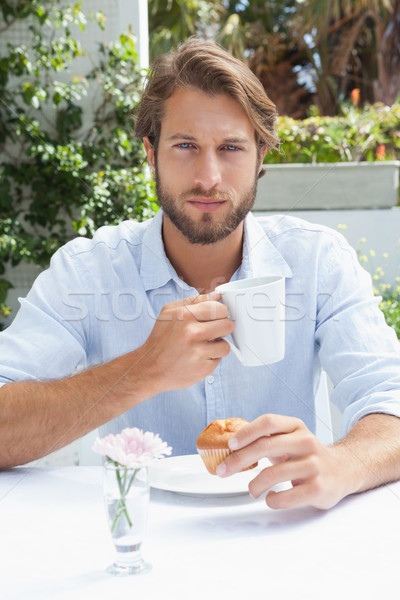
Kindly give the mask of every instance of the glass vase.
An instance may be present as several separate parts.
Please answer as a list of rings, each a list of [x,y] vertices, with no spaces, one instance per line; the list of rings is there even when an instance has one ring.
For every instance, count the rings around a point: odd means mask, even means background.
[[[143,560],[141,553],[141,546],[145,536],[149,502],[149,492],[148,469],[144,466],[128,468],[111,463],[107,463],[104,467],[104,482],[103,486],[106,511],[110,530],[116,552],[115,562],[106,570],[110,573],[121,576],[144,573],[150,570],[151,566]]]

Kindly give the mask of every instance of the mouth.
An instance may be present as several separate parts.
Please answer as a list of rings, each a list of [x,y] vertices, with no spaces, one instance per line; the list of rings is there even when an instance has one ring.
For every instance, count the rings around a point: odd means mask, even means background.
[[[188,204],[199,210],[203,212],[212,212],[216,210],[227,202],[224,200],[216,200],[208,198],[195,198],[188,201]]]

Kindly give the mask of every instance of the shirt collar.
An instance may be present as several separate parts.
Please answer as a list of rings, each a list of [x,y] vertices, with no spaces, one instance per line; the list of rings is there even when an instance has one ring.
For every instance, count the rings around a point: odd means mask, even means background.
[[[271,274],[292,277],[292,270],[272,243],[255,217],[250,212],[246,217],[244,224],[244,241],[242,263],[237,273],[237,278],[257,277]],[[166,256],[162,238],[162,228],[163,212],[161,208],[149,223],[143,237],[142,259],[140,269],[140,276],[146,291],[159,288],[167,284],[172,278],[180,288],[190,290],[191,288],[178,277],[175,270]]]
[[[179,278],[175,270],[166,255],[162,237],[163,212],[160,208],[154,218],[150,220],[143,237],[142,248],[142,256],[140,268],[140,277],[146,291],[153,289],[159,289],[168,283],[171,279],[175,281],[178,286],[183,289],[192,290],[189,286]]]
[[[267,234],[251,212],[246,217],[244,224],[244,241],[242,263],[238,272],[238,278],[258,277],[268,275],[280,275],[288,278],[292,277],[292,271],[290,267],[270,240]]]

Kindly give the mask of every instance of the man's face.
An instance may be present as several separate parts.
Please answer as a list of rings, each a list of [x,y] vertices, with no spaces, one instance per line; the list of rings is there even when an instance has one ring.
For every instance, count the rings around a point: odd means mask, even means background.
[[[166,216],[173,224],[191,243],[210,244],[225,238],[236,229],[252,207],[255,199],[258,171],[263,157],[258,157],[253,126],[239,104],[227,95],[221,94],[213,97],[198,90],[178,89],[166,103],[159,143],[156,156],[145,138],[145,145],[150,163],[155,173],[158,198]]]

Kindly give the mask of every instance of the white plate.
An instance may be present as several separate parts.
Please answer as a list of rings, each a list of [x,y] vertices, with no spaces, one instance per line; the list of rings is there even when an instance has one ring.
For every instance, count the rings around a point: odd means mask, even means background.
[[[149,468],[150,487],[187,495],[233,496],[248,494],[248,484],[261,470],[270,464],[267,459],[263,459],[256,468],[224,478],[209,474],[202,460],[199,455],[185,455],[154,461]]]

